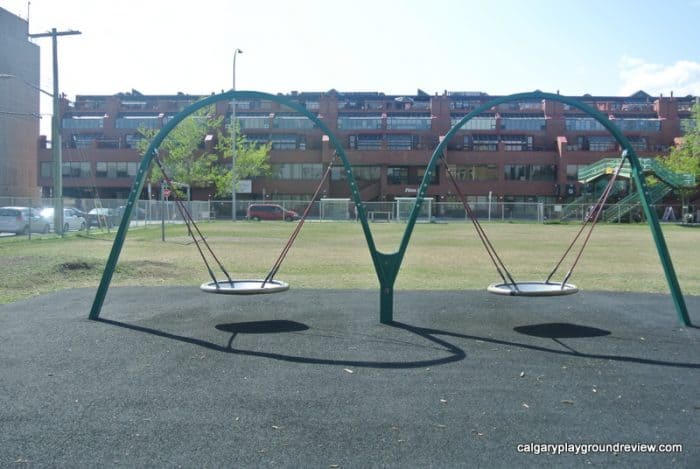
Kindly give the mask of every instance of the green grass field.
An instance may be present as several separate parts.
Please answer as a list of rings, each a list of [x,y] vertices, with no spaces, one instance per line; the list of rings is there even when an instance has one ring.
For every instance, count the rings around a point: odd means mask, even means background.
[[[78,287],[97,288],[116,232],[93,231],[89,234],[72,233],[64,239],[46,236],[0,238],[0,304],[49,292]],[[499,278],[471,225],[457,222],[448,224],[417,224],[396,283],[395,290],[482,289]],[[360,224],[308,222],[304,227],[276,277],[296,288],[359,289],[378,289],[378,282]],[[570,281],[583,290],[624,291],[668,293],[669,291],[648,225],[598,225]],[[205,266],[183,225],[169,225],[166,229],[166,242],[161,241],[160,225],[130,229],[111,285],[177,285],[198,286],[209,279]],[[289,222],[226,222],[207,222],[198,225],[233,278],[263,278],[270,269],[295,226]],[[575,235],[581,225],[496,223],[484,225],[489,237],[516,280],[544,280]],[[700,256],[698,252],[700,230],[665,224],[663,228],[683,294],[700,295]],[[397,223],[377,223],[371,225],[377,247],[384,252],[396,251],[406,225]],[[570,263],[565,263],[557,279],[561,280]]]

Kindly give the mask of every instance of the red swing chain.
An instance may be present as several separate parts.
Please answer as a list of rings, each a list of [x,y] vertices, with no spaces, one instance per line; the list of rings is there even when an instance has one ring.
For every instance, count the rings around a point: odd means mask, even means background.
[[[263,281],[261,287],[264,288],[267,283],[271,282],[278,271],[287,254],[291,248],[303,225],[313,205],[321,191],[324,184],[331,172],[332,168],[337,156],[335,152],[330,163],[310,201],[303,213],[294,230],[273,266]]]
[[[441,158],[446,170],[446,172],[456,191],[468,216],[472,222],[478,235],[498,273],[504,283],[513,285],[516,291],[519,291],[517,284],[510,273],[502,260],[498,255],[487,235],[477,218],[466,198],[459,187],[455,178],[448,166],[443,154]]]
[[[180,198],[177,190],[173,190],[175,204],[187,227],[188,233],[193,240],[211,278],[216,286],[217,290],[219,289],[219,283],[201,246],[200,241],[206,248],[223,273],[232,285],[233,281],[223,265],[211,248],[206,239],[195,222],[191,214]],[[168,185],[174,189],[176,188],[173,180],[166,170],[156,151],[154,159]],[[194,227],[200,239],[199,240],[191,228]]]
[[[587,215],[580,229],[554,268],[546,279],[545,283],[550,283],[550,281],[565,259],[588,224],[592,223],[572,265],[562,281],[561,286],[562,290],[565,287],[566,283],[571,276],[575,267],[580,259],[585,248],[597,223],[604,206],[611,192],[615,182],[625,162],[628,151],[624,150],[621,155],[620,162],[616,168],[598,200],[593,207],[592,211]]]

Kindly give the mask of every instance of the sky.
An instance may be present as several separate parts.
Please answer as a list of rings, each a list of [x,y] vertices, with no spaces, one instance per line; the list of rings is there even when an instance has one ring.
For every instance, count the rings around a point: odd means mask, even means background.
[[[145,94],[207,94],[232,89],[234,49],[244,51],[236,57],[236,89],[280,93],[295,91],[380,91],[390,95],[416,94],[418,88],[430,94],[447,91],[480,91],[496,96],[536,90],[574,95],[628,96],[641,89],[652,95],[700,96],[700,0],[381,0],[205,0],[176,2],[163,0],[0,0],[0,7],[28,20],[30,34],[52,30],[79,30],[83,34],[58,38],[60,91],[72,99],[77,95],[110,95],[135,89]],[[51,39],[34,39],[41,48],[41,88],[52,89]],[[51,112],[50,99],[42,104],[42,114]],[[42,130],[49,119],[42,119]]]

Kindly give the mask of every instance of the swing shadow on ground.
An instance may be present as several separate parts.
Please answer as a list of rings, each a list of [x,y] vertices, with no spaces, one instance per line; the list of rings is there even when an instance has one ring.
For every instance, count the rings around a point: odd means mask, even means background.
[[[110,319],[99,318],[94,321],[201,347],[218,352],[237,355],[257,357],[302,364],[346,366],[385,369],[406,369],[444,365],[464,360],[467,356],[463,349],[447,340],[435,336],[443,336],[459,340],[478,341],[508,347],[515,347],[525,350],[586,359],[608,360],[621,362],[689,369],[700,369],[700,363],[675,362],[630,356],[579,352],[561,342],[560,338],[575,338],[600,337],[610,335],[610,331],[567,323],[555,323],[514,327],[515,332],[531,336],[552,339],[564,349],[561,349],[501,339],[471,335],[411,325],[399,322],[392,322],[389,326],[414,334],[442,348],[449,355],[439,358],[409,361],[373,361],[328,359],[250,350],[238,349],[233,346],[234,339],[240,334],[267,334],[300,332],[311,330],[306,324],[285,320],[258,321],[221,324],[215,326],[217,330],[232,334],[226,346],[221,345],[202,339],[175,334],[152,328],[130,324]]]
[[[233,342],[237,335],[245,333],[250,334],[268,334],[290,332],[301,332],[310,329],[307,325],[293,321],[278,320],[220,324],[215,327],[218,330],[232,334],[226,346],[221,345],[202,339],[174,334],[156,329],[130,324],[108,319],[99,318],[95,321],[202,347],[218,352],[271,359],[295,363],[343,366],[352,366],[360,368],[401,369],[427,367],[441,365],[463,360],[466,356],[464,350],[446,341],[433,336],[449,333],[397,323],[394,326],[414,334],[438,345],[449,353],[446,357],[425,360],[405,361],[373,361],[328,359],[291,355],[260,351],[238,349],[233,347]]]
[[[545,323],[540,324],[515,327],[513,330],[521,334],[542,338],[547,338],[551,339],[562,347],[569,350],[576,355],[580,355],[580,353],[568,345],[563,343],[560,339],[569,338],[585,338],[600,337],[610,335],[610,331],[587,326],[582,326],[569,323]]]

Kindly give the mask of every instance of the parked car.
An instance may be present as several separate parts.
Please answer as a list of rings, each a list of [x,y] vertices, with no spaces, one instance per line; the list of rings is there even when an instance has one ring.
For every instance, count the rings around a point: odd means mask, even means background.
[[[131,220],[146,220],[146,210],[136,206],[132,209],[132,213]],[[117,215],[121,218],[126,210],[126,206],[119,206],[116,210]]]
[[[89,229],[91,226],[111,228],[120,222],[120,217],[113,208],[93,208],[88,213],[87,224]]]
[[[72,208],[63,208],[63,232],[72,231],[81,231],[85,229],[87,225],[86,219],[82,216],[82,212]],[[48,222],[50,226],[50,230],[54,231],[54,208],[49,207],[41,210],[40,215],[41,213],[42,218]]]
[[[284,220],[288,221],[297,220],[301,217],[296,212],[284,209],[282,206],[274,204],[252,204],[248,207],[246,219],[259,221],[260,220]]]
[[[29,207],[19,207],[11,206],[0,208],[0,232],[10,232],[18,234],[25,234],[29,232],[44,233],[48,233],[50,229],[50,224],[44,219],[43,219],[38,211]]]

